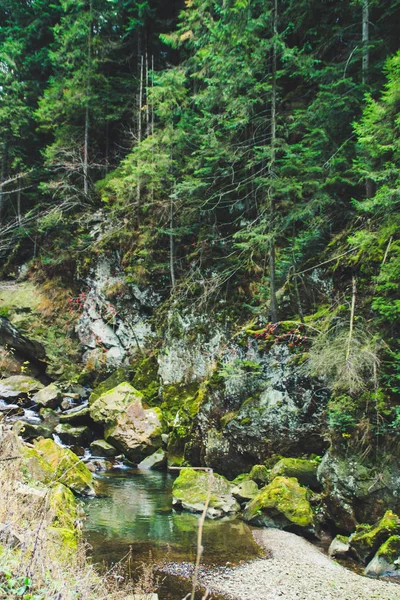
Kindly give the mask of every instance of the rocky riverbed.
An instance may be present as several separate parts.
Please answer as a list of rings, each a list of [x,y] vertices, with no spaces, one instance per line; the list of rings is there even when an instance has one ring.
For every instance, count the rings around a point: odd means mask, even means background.
[[[220,594],[230,600],[400,600],[400,585],[391,582],[363,577],[332,561],[317,548],[301,537],[276,529],[262,529],[254,531],[255,540],[266,550],[266,557],[233,567],[229,566],[212,569],[202,569],[200,573],[200,583],[213,593]],[[188,565],[184,564],[165,565],[164,569],[177,575],[188,576]]]

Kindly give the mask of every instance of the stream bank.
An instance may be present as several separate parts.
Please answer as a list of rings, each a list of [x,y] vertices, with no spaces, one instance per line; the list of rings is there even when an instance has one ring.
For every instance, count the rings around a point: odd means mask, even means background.
[[[235,566],[218,567],[213,569],[201,569],[199,581],[212,593],[222,594],[227,600],[379,600],[400,600],[400,585],[387,581],[372,579],[358,575],[331,560],[312,544],[304,539],[294,534],[276,529],[253,530],[254,539],[266,550],[267,558],[260,558]],[[165,570],[178,575],[189,576],[188,564],[165,565]]]

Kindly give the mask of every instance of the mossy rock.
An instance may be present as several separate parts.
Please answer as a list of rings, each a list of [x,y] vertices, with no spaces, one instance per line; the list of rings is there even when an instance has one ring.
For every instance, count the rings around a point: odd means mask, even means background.
[[[134,365],[135,373],[132,382],[134,387],[142,392],[145,400],[149,405],[153,404],[154,400],[158,397],[160,386],[158,374],[158,364],[156,358],[153,356],[142,359],[139,363]]]
[[[77,501],[72,491],[61,483],[52,485],[49,496],[49,506],[54,514],[54,519],[53,524],[57,526],[73,530],[75,521],[77,517]]]
[[[140,396],[136,398],[128,404],[124,410],[119,412],[114,421],[111,425],[106,426],[104,434],[106,441],[122,452],[127,458],[135,464],[137,464],[160,448],[162,444],[163,422],[163,418],[161,410],[157,407],[146,409],[143,407]],[[96,404],[102,400],[107,394],[96,401]]]
[[[100,396],[116,387],[120,384],[130,380],[129,370],[123,367],[119,367],[112,375],[95,387],[95,388],[90,395],[89,400],[89,405],[92,405]]]
[[[60,423],[55,430],[56,434],[58,435],[62,442],[68,445],[72,445],[87,446],[93,439],[93,432],[86,425],[74,426],[67,423]]]
[[[77,539],[76,530],[64,527],[50,526],[45,529],[49,535],[53,538],[58,550],[63,558],[67,558],[70,554],[75,554],[77,549]]]
[[[173,504],[191,512],[203,512],[208,494],[208,488],[211,480],[211,493],[209,505],[207,512],[208,518],[218,518],[228,514],[232,514],[237,513],[240,509],[239,505],[232,494],[233,485],[222,476],[214,473],[210,478],[210,473],[200,470],[196,470],[189,468],[185,468],[181,470],[179,477],[174,482],[172,491],[173,495]]]
[[[244,520],[258,525],[293,530],[311,530],[314,524],[313,513],[308,498],[309,493],[307,489],[300,486],[296,478],[276,477],[270,484],[261,489],[257,495],[247,506],[243,514]]]
[[[113,446],[104,440],[100,439],[101,440],[96,440],[90,444],[90,449],[93,455],[94,456],[110,458],[117,456],[118,450]]]
[[[369,563],[365,569],[365,574],[369,576],[374,576],[378,577],[387,576],[396,577],[400,576],[400,535],[395,535],[388,538],[380,547],[370,563]]]
[[[105,425],[113,425],[117,422],[119,417],[125,413],[129,405],[136,401],[142,401],[143,395],[139,392],[129,383],[124,382],[98,396],[96,400],[90,404],[90,415],[93,421],[101,423]]]
[[[92,474],[89,470],[71,450],[59,446],[51,439],[45,439],[35,442],[33,448],[28,447],[24,447],[23,452],[27,469],[30,476],[34,479],[46,483],[60,482],[78,494],[87,495],[95,495],[94,483]]]
[[[84,425],[92,422],[90,418],[90,409],[88,405],[84,405],[86,406],[81,406],[70,409],[59,415],[59,419],[60,423],[63,423]]]
[[[26,442],[40,437],[47,438],[52,438],[54,428],[44,423],[31,423],[24,421],[16,421],[13,426],[13,431],[23,438]]]
[[[400,534],[400,518],[389,509],[380,520],[374,525],[358,525],[355,532],[351,535],[349,540],[352,551],[356,554],[359,559],[364,562],[370,560],[386,540],[390,537]]]
[[[44,388],[43,384],[31,377],[26,375],[16,375],[0,380],[0,398],[7,400],[15,400],[24,398]]]
[[[264,485],[268,483],[269,481],[269,472],[268,468],[264,465],[254,465],[251,470],[249,474],[249,478],[254,481],[258,484],[260,485]]]
[[[258,485],[252,480],[245,480],[240,482],[232,488],[232,493],[237,500],[241,503],[246,502],[255,498],[259,491]]]
[[[32,398],[33,402],[38,405],[45,408],[57,408],[61,404],[62,398],[62,393],[60,389],[52,382],[51,384],[38,391]]]
[[[318,481],[317,476],[318,463],[316,461],[294,458],[283,458],[271,469],[269,476],[269,480],[272,481],[276,476],[289,477],[294,477],[298,480],[300,484],[308,487],[315,491],[320,491],[321,487]]]

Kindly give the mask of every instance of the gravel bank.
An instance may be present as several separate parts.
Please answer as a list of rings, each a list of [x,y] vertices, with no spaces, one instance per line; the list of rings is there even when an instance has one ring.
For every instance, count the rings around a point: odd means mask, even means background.
[[[233,568],[202,569],[200,577],[200,582],[211,591],[232,600],[400,600],[400,586],[394,583],[362,577],[333,562],[312,544],[293,534],[274,529],[254,530],[254,537],[259,544],[272,554],[272,558],[258,559]],[[175,564],[172,570],[177,574],[187,575],[187,565],[180,566]]]

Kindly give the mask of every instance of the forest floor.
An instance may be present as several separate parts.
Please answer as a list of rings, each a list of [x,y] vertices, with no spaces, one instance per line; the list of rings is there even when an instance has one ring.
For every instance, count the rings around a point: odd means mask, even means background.
[[[275,529],[254,530],[255,540],[266,550],[268,557],[254,560],[235,567],[220,567],[213,569],[201,569],[200,583],[213,593],[219,594],[231,600],[400,600],[400,585],[390,582],[361,576],[332,561],[316,547],[304,539],[296,535]],[[173,569],[176,574],[185,575],[184,566],[180,574],[179,564],[175,564]]]

